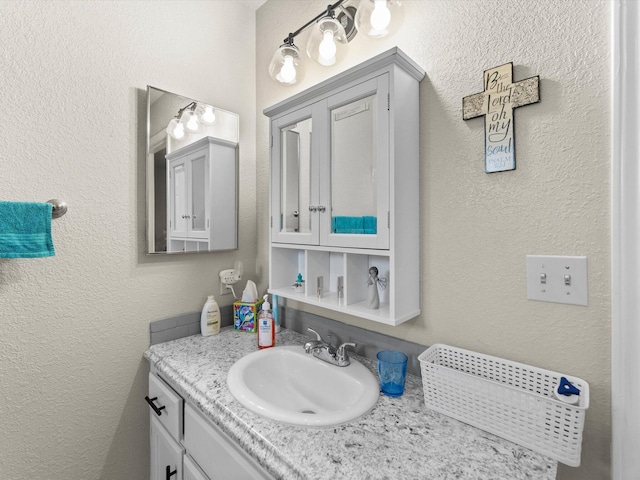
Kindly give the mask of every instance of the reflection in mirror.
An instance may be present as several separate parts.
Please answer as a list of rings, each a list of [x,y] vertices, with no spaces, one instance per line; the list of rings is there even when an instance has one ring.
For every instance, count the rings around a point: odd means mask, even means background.
[[[309,208],[310,204],[311,160],[311,149],[312,127],[311,118],[305,120],[281,129],[281,143],[282,147],[281,162],[281,232],[290,232],[309,233],[311,229]]]
[[[211,105],[149,86],[147,90],[147,157],[146,163],[147,189],[147,253],[174,253],[237,249],[237,232],[238,200],[237,196],[238,168],[239,116]]]
[[[331,111],[331,187],[332,233],[343,234],[377,234],[377,226],[376,149],[377,101],[376,94],[336,108]]]

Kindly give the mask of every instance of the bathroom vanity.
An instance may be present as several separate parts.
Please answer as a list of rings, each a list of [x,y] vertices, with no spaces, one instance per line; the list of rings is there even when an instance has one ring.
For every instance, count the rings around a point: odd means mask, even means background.
[[[279,479],[287,480],[300,479],[315,480],[343,478],[357,479],[524,479],[551,480],[556,478],[556,462],[522,447],[425,408],[420,378],[408,374],[404,396],[392,398],[381,395],[371,411],[357,420],[332,427],[316,428],[294,426],[270,420],[247,410],[234,399],[227,386],[227,372],[237,360],[256,350],[256,336],[227,327],[218,335],[207,337],[196,335],[152,346],[145,354],[151,365],[149,400],[156,398],[150,411],[151,431],[152,480]],[[309,338],[284,328],[277,336],[278,345],[303,345]],[[375,366],[369,359],[355,356],[358,360],[373,371]]]

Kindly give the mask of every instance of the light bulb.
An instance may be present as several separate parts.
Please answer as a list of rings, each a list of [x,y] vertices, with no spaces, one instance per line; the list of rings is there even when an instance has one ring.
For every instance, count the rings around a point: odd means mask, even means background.
[[[169,126],[171,130],[169,132],[171,136],[178,140],[184,138],[186,132],[182,123],[181,123],[177,121],[176,120],[174,124]],[[172,122],[174,122],[173,119]]]
[[[213,124],[215,121],[216,117],[212,106],[208,105],[204,107],[204,111],[202,112],[201,117],[202,121],[207,124]]]
[[[370,22],[373,29],[379,31],[383,31],[389,26],[391,19],[391,13],[388,7],[387,8],[386,0],[374,0],[374,9],[372,13],[371,12]]]
[[[293,57],[290,55],[284,55],[284,62],[279,74],[278,75],[278,80],[284,83],[291,83],[295,81],[296,77],[296,71],[295,67],[293,63]]]
[[[325,30],[323,33],[323,39],[319,46],[319,54],[322,59],[326,61],[332,60],[335,56],[337,51],[337,47],[334,40],[334,36],[333,31],[329,30]]]
[[[183,112],[181,116],[181,122],[186,128],[189,133],[195,133],[200,132],[202,128],[198,120],[198,116],[196,114],[194,110],[190,109]]]
[[[271,78],[285,85],[292,85],[300,82],[304,75],[304,67],[300,60],[300,53],[298,48],[293,44],[291,39],[291,41],[280,46],[275,52],[269,65],[269,74]]]
[[[196,115],[191,115],[186,125],[187,129],[194,132],[198,130],[199,126],[199,125],[195,116]]]

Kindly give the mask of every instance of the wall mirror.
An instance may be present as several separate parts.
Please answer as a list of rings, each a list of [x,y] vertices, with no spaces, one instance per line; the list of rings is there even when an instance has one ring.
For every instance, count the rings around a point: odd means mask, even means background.
[[[239,116],[206,103],[149,86],[147,90],[147,134],[146,167],[147,231],[147,250],[149,254],[170,253],[206,252],[237,249],[238,223],[238,162]]]

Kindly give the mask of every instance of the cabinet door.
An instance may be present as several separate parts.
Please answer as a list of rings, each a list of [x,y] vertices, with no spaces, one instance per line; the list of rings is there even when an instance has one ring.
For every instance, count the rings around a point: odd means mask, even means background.
[[[151,480],[183,480],[182,475],[182,458],[184,450],[167,432],[154,416],[150,416],[150,456],[151,454],[150,477]]]
[[[271,125],[272,149],[271,177],[272,181],[271,217],[272,241],[277,242],[314,245],[319,244],[319,163],[322,142],[314,140],[318,134],[318,130],[325,128],[321,118],[325,114],[321,102],[290,113],[274,120]]]
[[[196,152],[188,156],[189,173],[188,192],[189,192],[188,205],[188,238],[201,238],[206,239],[208,235],[209,201],[209,157],[208,153],[202,152]]]
[[[218,428],[205,419],[197,410],[187,404],[184,413],[184,445],[188,453],[207,476],[213,480],[272,480],[271,476],[265,471],[243,450]]]
[[[183,458],[183,480],[210,480],[199,468],[195,463],[189,456],[190,455],[185,454]]]
[[[176,236],[181,237],[186,237],[188,228],[189,197],[188,192],[188,185],[189,181],[188,172],[188,164],[186,158],[182,158],[171,161],[168,161],[168,170],[169,174],[167,179],[168,185],[167,192],[169,193],[167,197],[168,226],[169,230],[168,235],[170,237]]]
[[[327,106],[329,117],[328,160],[322,163],[320,175],[322,180],[320,204],[328,206],[320,217],[320,243],[328,246],[389,249],[390,181],[389,81],[387,73],[329,97]]]

